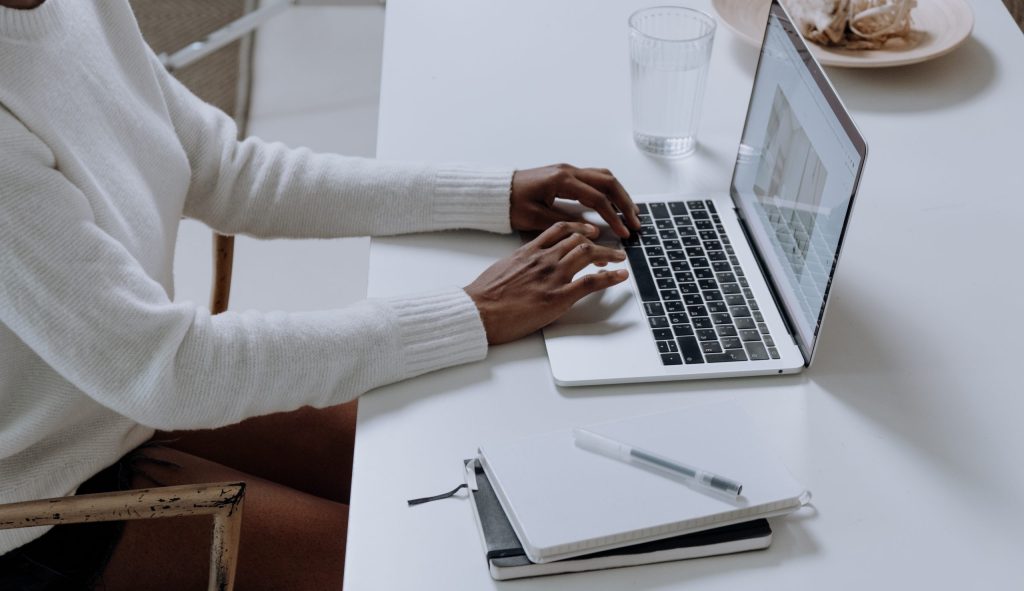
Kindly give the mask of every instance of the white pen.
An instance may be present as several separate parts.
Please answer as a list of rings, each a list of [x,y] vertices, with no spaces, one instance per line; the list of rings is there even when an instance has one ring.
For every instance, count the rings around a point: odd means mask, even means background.
[[[720,492],[738,496],[742,489],[742,484],[734,480],[660,455],[649,451],[643,450],[598,434],[582,428],[573,428],[573,434],[579,446],[625,462],[636,461],[688,478],[699,484]]]

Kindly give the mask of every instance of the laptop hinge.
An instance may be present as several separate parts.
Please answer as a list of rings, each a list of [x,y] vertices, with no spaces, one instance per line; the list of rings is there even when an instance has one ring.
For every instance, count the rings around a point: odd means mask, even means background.
[[[808,366],[809,362],[809,356],[799,344],[796,338],[794,328],[794,324],[790,317],[788,312],[782,304],[781,300],[776,293],[776,289],[773,281],[767,270],[767,266],[763,260],[739,208],[733,207],[742,230],[753,254],[756,262],[765,281],[776,308],[779,312],[788,333],[794,344],[800,352],[805,361],[804,366]]]

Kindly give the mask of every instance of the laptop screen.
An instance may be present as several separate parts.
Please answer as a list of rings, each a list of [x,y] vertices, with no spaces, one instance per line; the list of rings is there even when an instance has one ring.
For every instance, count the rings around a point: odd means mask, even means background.
[[[866,151],[865,144],[821,69],[778,2],[772,4],[731,187],[731,195],[763,263],[779,302],[791,323],[798,345],[809,363],[812,356],[835,265]]]

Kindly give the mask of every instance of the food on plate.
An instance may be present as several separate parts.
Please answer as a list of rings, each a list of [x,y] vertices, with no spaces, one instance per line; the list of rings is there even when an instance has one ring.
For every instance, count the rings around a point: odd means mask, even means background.
[[[805,38],[820,45],[850,49],[873,49],[897,47],[911,43],[913,35],[910,13],[917,4],[916,0],[783,0],[795,23]]]

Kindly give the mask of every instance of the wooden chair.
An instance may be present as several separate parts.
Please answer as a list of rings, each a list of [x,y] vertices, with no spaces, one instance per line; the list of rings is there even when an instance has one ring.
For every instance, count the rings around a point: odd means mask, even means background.
[[[93,522],[212,516],[212,539],[208,590],[229,591],[233,590],[245,488],[244,482],[227,482],[163,487],[27,501],[0,506],[0,529]],[[130,0],[144,36],[157,53],[176,50],[244,15],[255,6],[256,0],[179,0],[172,2],[161,0]],[[205,57],[194,65],[174,72],[192,91],[236,118],[241,135],[245,134],[250,84],[251,36],[247,36]],[[233,255],[233,237],[214,234],[213,257],[214,269],[210,308],[214,314],[227,310],[230,293]]]

